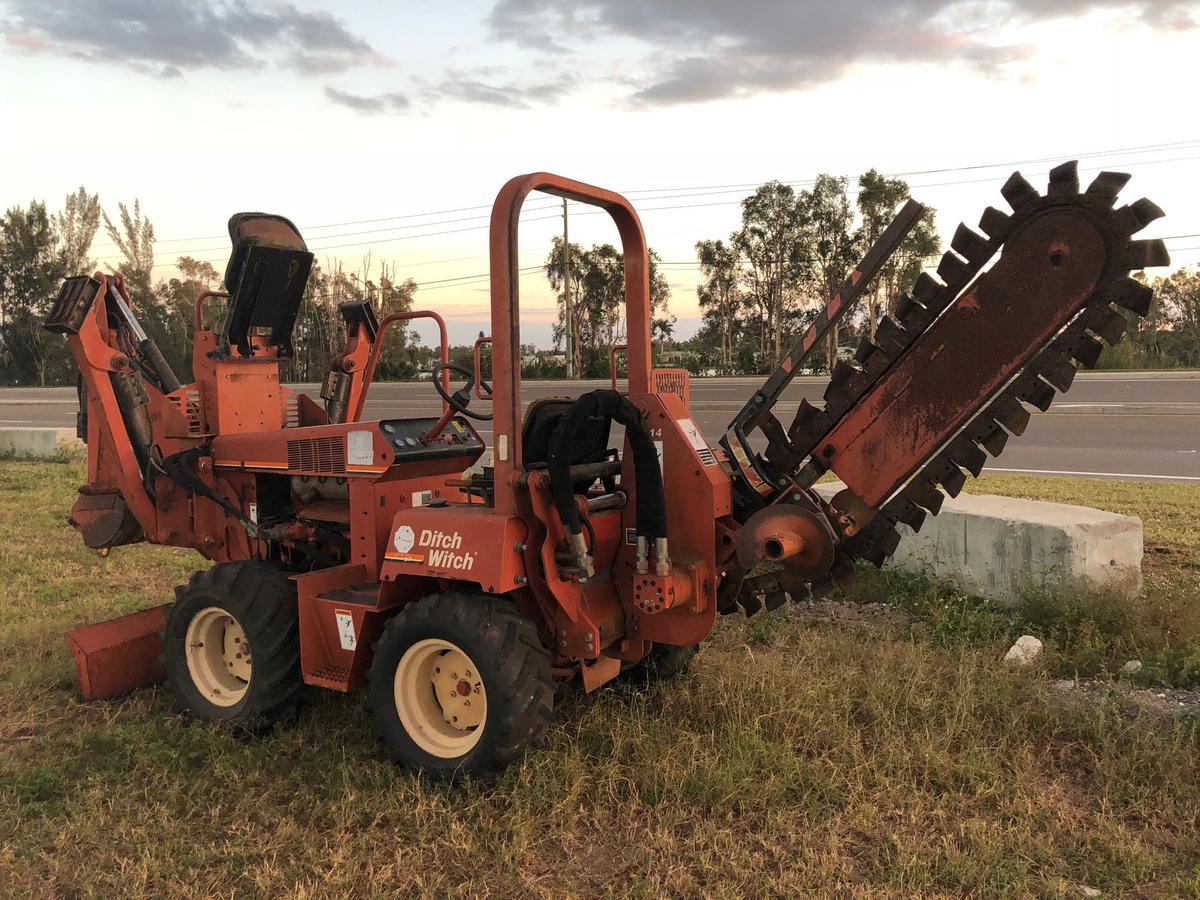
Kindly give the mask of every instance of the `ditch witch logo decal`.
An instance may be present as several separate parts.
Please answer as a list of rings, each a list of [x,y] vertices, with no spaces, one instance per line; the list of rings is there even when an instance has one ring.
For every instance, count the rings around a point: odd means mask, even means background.
[[[412,552],[414,548],[427,551],[429,567],[462,571],[471,571],[477,554],[473,552],[460,552],[463,543],[461,534],[457,532],[448,533],[429,529],[422,529],[418,538],[413,528],[407,525],[402,525],[396,530],[393,541],[399,560],[403,562],[420,563],[426,562],[426,552]]]

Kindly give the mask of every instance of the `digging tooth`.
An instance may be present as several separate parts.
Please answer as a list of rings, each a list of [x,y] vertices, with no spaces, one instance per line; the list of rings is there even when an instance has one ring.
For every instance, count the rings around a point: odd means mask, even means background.
[[[844,360],[839,360],[835,365],[831,373],[830,380],[831,387],[838,387],[849,380],[857,370]]]
[[[964,284],[971,270],[969,263],[952,250],[944,253],[938,266],[937,273],[948,286],[959,287]]]
[[[1051,386],[1035,377],[1031,377],[1027,380],[1023,379],[1018,395],[1019,399],[1029,403],[1044,413],[1048,410],[1053,400],[1055,392]]]
[[[743,607],[746,617],[750,617],[757,613],[762,607],[762,603],[756,594],[744,590],[742,594],[738,599],[738,603]]]
[[[905,490],[908,496],[913,502],[926,509],[932,514],[937,515],[943,504],[945,496],[930,479],[921,476],[913,480]]]
[[[1040,198],[1038,191],[1018,172],[1014,172],[1001,189],[1001,194],[1015,212],[1023,206]]]
[[[934,317],[934,313],[915,301],[910,299],[907,304],[897,308],[897,317],[909,334],[918,335],[928,326]]]
[[[786,592],[782,590],[769,591],[765,596],[765,603],[767,611],[772,611],[787,603],[788,596]]]
[[[937,481],[951,498],[957,497],[966,483],[966,475],[960,468],[948,460],[935,469]]]
[[[1105,317],[1096,324],[1091,326],[1091,330],[1109,344],[1114,345],[1120,341],[1127,327],[1127,323],[1124,316],[1110,308]]]
[[[1114,213],[1114,220],[1117,227],[1126,236],[1134,234],[1165,214],[1156,204],[1146,198],[1142,198],[1132,204],[1117,209]]]
[[[901,538],[899,533],[893,526],[881,535],[875,545],[883,555],[884,559],[891,556],[899,545]],[[877,565],[882,565],[882,560],[877,563]],[[876,561],[872,558],[872,562]]]
[[[978,477],[987,461],[987,454],[971,440],[961,440],[957,441],[951,454],[954,463],[970,472],[974,477]]]
[[[1090,369],[1095,366],[1103,350],[1103,344],[1098,340],[1087,334],[1082,334],[1077,346],[1072,352],[1072,356],[1080,365]]]
[[[1049,174],[1047,195],[1051,197],[1059,197],[1077,195],[1080,190],[1077,161],[1068,161],[1052,169]]]
[[[809,424],[813,418],[819,414],[820,410],[814,406],[806,399],[802,399],[799,405],[790,427],[789,432],[791,433],[803,428]]]
[[[914,301],[911,296],[903,293],[897,302],[896,306],[895,315],[899,320],[903,321],[910,313],[919,308],[919,304]]]
[[[1153,291],[1147,286],[1133,279],[1127,277],[1118,281],[1113,287],[1108,296],[1111,301],[1124,308],[1142,317],[1148,316],[1153,298]]]
[[[1165,243],[1161,240],[1140,240],[1130,242],[1127,247],[1122,265],[1125,269],[1136,270],[1169,265],[1170,259]]]
[[[1053,356],[1038,367],[1039,375],[1061,393],[1068,391],[1073,381],[1077,371],[1074,365],[1067,359],[1061,356]]]
[[[918,302],[928,307],[929,301],[933,300],[942,289],[945,286],[929,273],[923,271],[918,277],[914,285],[912,296]]]
[[[988,239],[964,223],[959,225],[951,241],[951,248],[962,257],[973,264],[986,260],[992,253],[992,245]]]
[[[864,364],[870,355],[879,349],[877,345],[868,337],[864,337],[860,342],[855,352],[855,359],[860,365]]]
[[[1088,195],[1101,198],[1108,201],[1110,206],[1117,197],[1120,191],[1131,178],[1130,174],[1117,172],[1102,171],[1096,177],[1086,191]]]
[[[981,444],[993,458],[998,457],[1003,451],[1006,445],[1009,435],[1007,431],[999,425],[994,425],[992,429],[981,439]]]
[[[916,532],[920,530],[928,515],[926,511],[907,498],[902,498],[896,508],[896,519]]]
[[[980,229],[993,241],[999,242],[1007,238],[1012,226],[1012,217],[996,208],[989,206],[982,215],[979,225]]]
[[[1005,393],[997,397],[991,405],[988,412],[989,416],[1005,428],[1010,433],[1020,437],[1024,432],[1031,418],[1030,412],[1012,395]]]
[[[901,324],[890,316],[885,316],[878,324],[874,341],[880,346],[888,349],[890,344],[897,351],[901,351],[911,342],[911,338]]]

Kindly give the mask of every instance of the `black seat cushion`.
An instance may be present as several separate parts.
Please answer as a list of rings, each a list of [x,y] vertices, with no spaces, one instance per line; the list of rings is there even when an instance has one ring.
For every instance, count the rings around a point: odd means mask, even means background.
[[[235,214],[228,223],[233,249],[225,274],[226,289],[230,292],[229,309],[222,331],[222,347],[226,350],[235,345],[244,357],[252,354],[251,335],[267,333],[269,345],[277,348],[280,356],[292,355],[291,334],[314,258],[296,228],[286,217],[256,212]]]

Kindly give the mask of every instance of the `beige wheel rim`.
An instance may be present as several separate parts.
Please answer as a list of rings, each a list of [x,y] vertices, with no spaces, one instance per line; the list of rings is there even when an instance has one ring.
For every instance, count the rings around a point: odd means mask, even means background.
[[[453,643],[442,639],[431,638],[414,643],[401,657],[394,678],[394,700],[401,723],[410,737],[420,748],[434,756],[448,759],[463,756],[478,743],[485,727],[487,707],[486,692],[477,668],[469,656]]]
[[[185,637],[185,656],[190,676],[201,696],[214,705],[224,707],[236,705],[246,695],[252,676],[252,664],[251,649],[243,628],[234,616],[219,607],[208,607],[196,614],[189,623]]]

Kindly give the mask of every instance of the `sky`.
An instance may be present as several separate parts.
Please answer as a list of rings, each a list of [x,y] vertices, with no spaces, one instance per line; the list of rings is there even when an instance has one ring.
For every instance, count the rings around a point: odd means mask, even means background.
[[[1200,138],[1195,87],[1200,83],[1200,2],[1087,0],[840,0],[498,0],[252,3],[235,0],[0,0],[0,203],[7,207],[43,198],[55,209],[80,184],[99,194],[106,211],[137,198],[157,229],[156,276],[167,278],[183,253],[223,267],[228,255],[227,220],[235,211],[262,210],[291,217],[321,261],[361,270],[366,253],[419,283],[416,305],[446,313],[455,344],[491,330],[487,310],[487,214],[498,189],[514,175],[543,169],[626,193],[639,209],[649,241],[666,263],[680,338],[698,328],[694,243],[738,228],[741,198],[770,178],[805,187],[818,172],[855,177],[870,167],[907,178],[917,199],[937,209],[937,227],[947,241],[960,220],[973,224],[1016,168],[1038,185],[1055,163],[1078,157],[1084,181],[1105,168],[1134,174],[1121,199],[1153,198],[1168,214],[1141,236],[1167,238],[1175,265],[1200,264]],[[539,266],[561,225],[561,201],[534,195],[526,206],[519,235],[524,339],[548,347],[555,302]],[[572,242],[618,241],[608,217],[572,203],[569,210]],[[91,251],[105,269],[118,258],[103,229]]]

